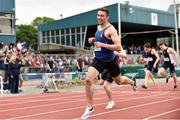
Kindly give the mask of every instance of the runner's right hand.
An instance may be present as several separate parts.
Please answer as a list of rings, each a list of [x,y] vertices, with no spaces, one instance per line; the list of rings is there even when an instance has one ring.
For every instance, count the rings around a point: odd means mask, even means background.
[[[88,39],[88,41],[91,45],[92,44],[95,42],[95,38],[93,37],[92,37]]]

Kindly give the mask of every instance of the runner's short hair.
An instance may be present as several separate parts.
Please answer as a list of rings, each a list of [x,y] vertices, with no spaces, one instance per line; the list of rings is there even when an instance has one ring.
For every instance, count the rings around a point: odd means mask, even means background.
[[[109,15],[109,10],[107,8],[103,7],[104,8],[101,8],[97,11],[102,11],[106,13],[108,17]]]
[[[163,42],[159,43],[159,46],[163,45],[167,45]]]
[[[149,48],[151,48],[151,44],[148,42],[144,44],[144,47]]]

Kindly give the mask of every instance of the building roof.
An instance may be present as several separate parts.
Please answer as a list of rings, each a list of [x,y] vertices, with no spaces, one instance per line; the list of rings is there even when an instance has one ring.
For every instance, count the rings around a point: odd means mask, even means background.
[[[142,24],[147,25],[152,25],[152,14],[157,14],[157,21],[158,25],[156,26],[166,27],[170,28],[174,27],[174,20],[173,13],[166,11],[159,10],[141,7],[128,5],[122,4],[120,4],[121,18],[121,22],[132,23]],[[95,9],[93,10],[79,14],[65,18],[64,18],[48,24],[43,24],[39,26],[39,30],[43,31],[59,29],[68,28],[74,27],[85,26],[97,25],[96,14],[98,9]],[[105,6],[109,9],[110,13],[110,22],[113,23],[117,23],[118,21],[118,3],[117,3],[107,6]]]
[[[173,4],[169,6],[168,10],[169,12],[174,13],[174,4]],[[180,4],[176,4],[176,8],[178,12],[178,7],[180,11]]]
[[[15,0],[0,0],[0,13],[15,13]]]

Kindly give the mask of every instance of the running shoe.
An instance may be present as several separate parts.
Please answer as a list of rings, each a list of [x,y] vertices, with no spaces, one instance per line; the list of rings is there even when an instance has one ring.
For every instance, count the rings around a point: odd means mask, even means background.
[[[145,85],[140,86],[145,89],[147,89],[147,86]]]
[[[84,114],[81,116],[81,120],[85,120],[89,118],[90,114],[94,111],[93,107],[86,107]]]
[[[136,85],[136,79],[135,78],[131,79],[135,82],[134,83],[132,87],[133,87],[133,91],[136,91],[137,86]]]
[[[176,90],[177,86],[178,85],[174,85],[174,90]]]
[[[43,91],[44,93],[48,92],[48,88],[46,86]]]
[[[106,109],[112,109],[114,107],[115,103],[114,101],[112,101],[108,102],[108,105],[106,107]]]
[[[136,86],[136,80],[135,76],[132,80],[134,81],[134,86]]]

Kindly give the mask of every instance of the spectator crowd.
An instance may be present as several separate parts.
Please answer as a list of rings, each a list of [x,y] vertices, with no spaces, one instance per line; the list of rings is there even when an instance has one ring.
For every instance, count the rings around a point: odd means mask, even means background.
[[[42,52],[34,53],[31,49],[30,50],[28,45],[24,42],[25,43],[18,43],[16,44],[12,43],[7,46],[2,44],[4,43],[0,43],[0,74],[1,76],[2,74],[4,83],[7,83],[4,85],[4,89],[6,89],[12,94],[21,92],[21,87],[23,83],[23,80],[27,79],[25,73],[29,72],[30,73],[34,72],[37,73],[53,72],[56,73],[66,72],[75,71],[79,71],[77,67],[81,67],[81,71],[86,70],[87,66],[91,63],[91,57],[87,56],[87,57],[80,55],[82,57],[75,56],[55,55],[51,55],[40,53]]]
[[[27,43],[23,42],[22,43],[18,43],[16,44],[12,43],[8,45],[3,45],[3,43],[0,43],[0,73],[3,77],[4,83],[7,83],[6,88],[12,94],[21,92],[21,88],[23,83],[23,80],[27,80],[27,76],[22,74],[31,73],[44,73],[51,72],[56,73],[73,72],[77,71],[78,72],[87,71],[88,65],[90,65],[92,61],[93,56],[91,55],[81,55],[83,54],[75,55],[57,55],[59,54],[54,55],[44,54],[39,51],[40,52],[34,53],[29,47]],[[123,47],[128,55],[127,59],[122,60],[122,64],[143,64],[142,61],[142,57],[143,51],[142,46],[131,46],[127,47],[123,46]],[[164,61],[160,61],[161,63]]]

